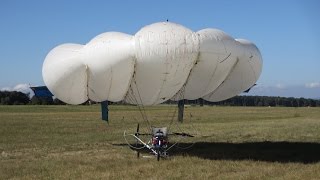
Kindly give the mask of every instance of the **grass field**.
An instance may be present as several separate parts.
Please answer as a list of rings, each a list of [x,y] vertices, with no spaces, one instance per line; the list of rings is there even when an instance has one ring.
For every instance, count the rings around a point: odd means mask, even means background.
[[[157,162],[155,158],[137,158],[136,153],[127,146],[123,137],[124,130],[132,131],[136,128],[137,122],[141,123],[142,131],[147,129],[146,121],[143,121],[137,107],[131,106],[110,106],[110,124],[100,120],[100,106],[95,105],[91,106],[0,106],[0,179],[320,179],[320,108],[250,107],[196,107],[186,106],[185,111],[185,121],[182,125],[171,119],[175,111],[173,106],[160,106],[150,107],[145,110],[151,124],[158,126],[170,126],[173,132],[181,129],[197,136],[193,138],[181,139],[181,146],[188,146],[194,144],[192,148],[184,150],[174,149],[170,154],[170,158]]]

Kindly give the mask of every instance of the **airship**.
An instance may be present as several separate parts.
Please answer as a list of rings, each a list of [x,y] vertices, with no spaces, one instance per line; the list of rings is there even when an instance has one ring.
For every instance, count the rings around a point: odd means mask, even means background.
[[[134,35],[117,32],[106,32],[98,35],[84,45],[72,43],[62,44],[52,49],[45,58],[42,70],[43,80],[52,94],[59,99],[69,104],[80,104],[90,100],[97,102],[109,101],[114,102],[122,101],[130,104],[148,106],[160,104],[168,100],[178,101],[183,99],[192,100],[201,98],[207,101],[215,102],[224,100],[235,96],[252,87],[257,81],[261,73],[263,61],[260,51],[254,43],[245,39],[235,39],[223,31],[215,28],[207,28],[195,32],[179,24],[171,22],[158,22],[143,27]]]

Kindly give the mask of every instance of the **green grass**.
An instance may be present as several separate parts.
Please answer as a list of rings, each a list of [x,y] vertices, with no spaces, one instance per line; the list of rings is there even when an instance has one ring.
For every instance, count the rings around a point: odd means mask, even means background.
[[[171,158],[157,162],[155,158],[136,158],[136,153],[127,146],[123,137],[123,131],[134,132],[138,121],[141,125],[141,130],[147,132],[148,128],[147,122],[143,121],[137,107],[131,106],[110,106],[110,124],[100,120],[100,106],[95,105],[91,106],[0,106],[0,179],[320,179],[320,108],[250,107],[199,107],[185,106],[185,122],[181,124],[171,120],[171,116],[175,113],[174,106],[163,105],[146,108],[146,113],[151,124],[158,126],[169,126],[172,131],[180,130],[197,135],[193,138],[179,139],[183,148],[194,143],[192,148],[185,150],[174,149],[170,152]],[[172,136],[171,140],[176,140]]]

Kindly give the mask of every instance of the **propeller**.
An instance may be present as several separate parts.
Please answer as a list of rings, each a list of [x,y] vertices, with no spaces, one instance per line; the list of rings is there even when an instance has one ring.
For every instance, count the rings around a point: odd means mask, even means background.
[[[183,136],[184,138],[184,136],[189,137],[193,137],[195,136],[185,133],[173,133],[171,134]]]

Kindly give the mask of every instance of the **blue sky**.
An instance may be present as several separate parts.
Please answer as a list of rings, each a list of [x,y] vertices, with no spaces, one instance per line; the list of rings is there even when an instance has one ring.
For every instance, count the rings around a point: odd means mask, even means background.
[[[263,95],[284,96],[305,97],[309,98],[320,97],[320,0],[270,0],[266,1],[246,0],[240,1],[236,0],[210,1],[178,1],[168,0],[154,1],[150,0],[140,1],[118,0],[114,1],[74,0],[64,1],[60,0],[50,1],[30,0],[26,1],[20,0],[0,0],[0,89],[12,89],[17,85],[25,84],[38,85],[43,85],[42,74],[42,64],[47,53],[57,45],[70,42],[84,44],[97,35],[107,31],[117,31],[131,34],[135,34],[143,26],[153,23],[167,20],[184,25],[194,31],[209,27],[221,29],[233,37],[248,39],[256,44],[260,50],[264,59],[263,71],[256,87],[251,90],[250,95]]]

